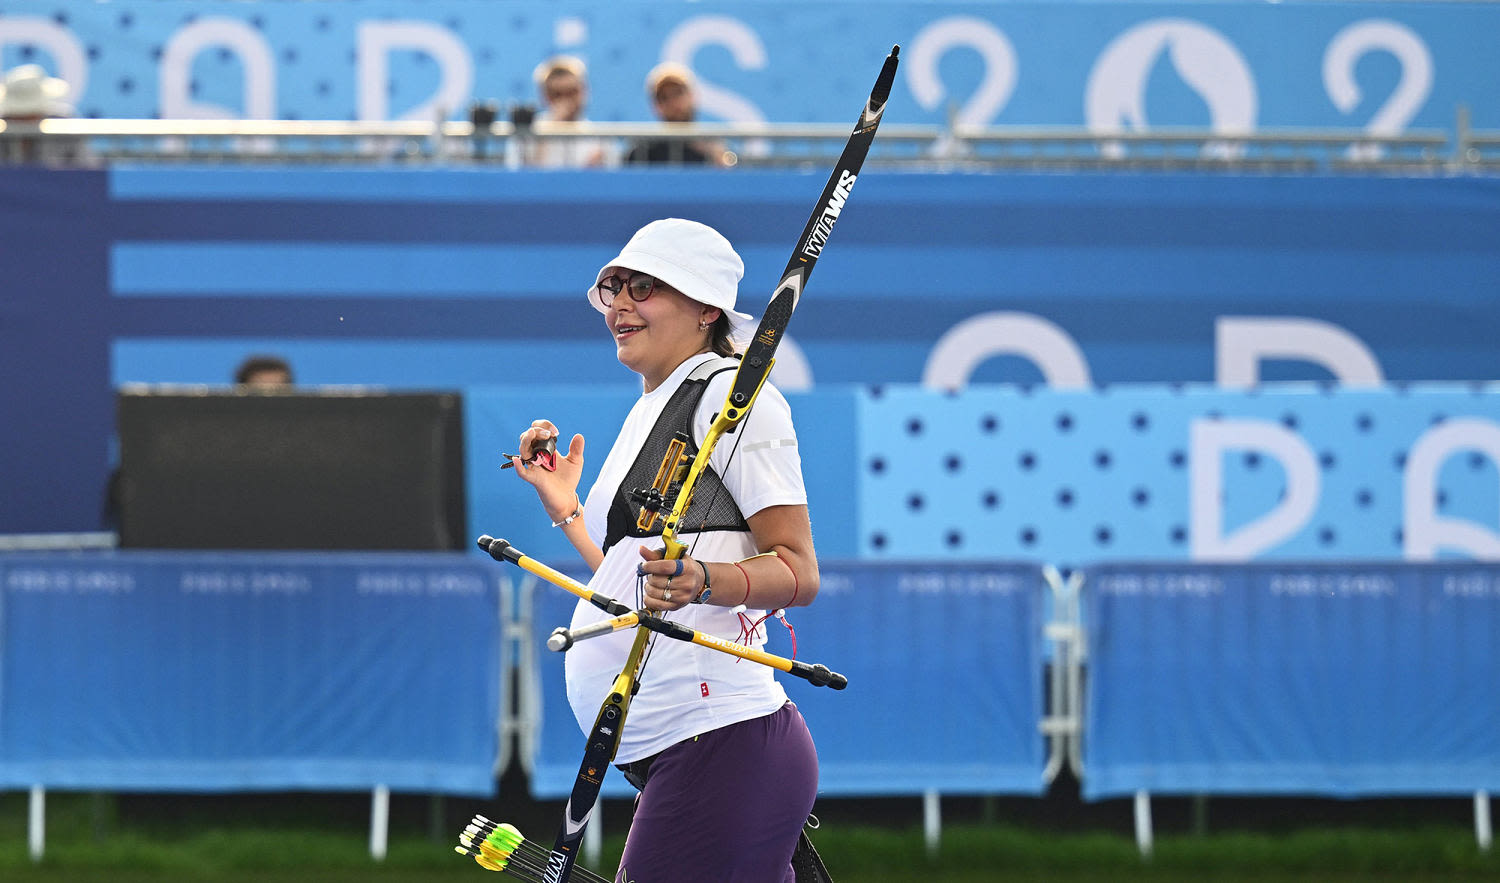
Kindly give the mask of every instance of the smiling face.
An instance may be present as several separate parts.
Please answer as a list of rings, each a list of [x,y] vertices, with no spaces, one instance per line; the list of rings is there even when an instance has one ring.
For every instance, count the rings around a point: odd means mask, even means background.
[[[615,341],[619,361],[642,377],[646,393],[654,390],[685,360],[710,348],[710,332],[699,325],[712,324],[722,311],[693,300],[658,280],[649,296],[641,301],[634,300],[626,288],[614,297],[605,314],[606,324]],[[624,280],[634,274],[622,268],[613,267],[605,274]]]

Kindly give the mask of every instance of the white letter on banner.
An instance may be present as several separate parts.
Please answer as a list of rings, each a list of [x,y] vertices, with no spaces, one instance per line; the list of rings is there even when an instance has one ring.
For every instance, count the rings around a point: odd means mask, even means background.
[[[925,387],[945,390],[962,388],[979,364],[995,355],[1017,355],[1027,358],[1039,368],[1048,386],[1056,388],[1086,388],[1091,385],[1090,372],[1082,351],[1065,331],[1050,321],[1034,315],[1016,312],[992,312],[969,318],[955,326],[941,337],[930,354],[924,369],[922,382]]]
[[[437,90],[428,99],[405,112],[398,119],[432,121],[440,108],[445,119],[469,101],[473,86],[473,63],[467,48],[455,34],[446,28],[421,20],[361,21],[357,34],[358,115],[360,120],[378,121],[389,119],[388,81],[389,77],[388,54],[395,49],[423,50],[439,64],[440,80]]]
[[[244,22],[235,19],[218,17],[201,19],[185,26],[173,34],[164,48],[160,64],[161,111],[163,118],[203,119],[232,119],[242,116],[229,108],[196,101],[191,96],[190,84],[193,61],[202,50],[211,46],[225,46],[238,55],[244,66],[244,119],[275,119],[275,73],[272,50],[261,34]]]
[[[1319,320],[1296,317],[1250,317],[1220,316],[1216,323],[1216,378],[1219,386],[1227,388],[1250,388],[1259,383],[1259,363],[1266,359],[1288,359],[1311,362],[1325,366],[1342,385],[1353,387],[1373,387],[1383,384],[1383,373],[1374,355],[1358,338],[1339,326]]]
[[[1296,533],[1310,520],[1320,496],[1320,473],[1316,456],[1306,442],[1298,435],[1271,421],[1240,419],[1194,419],[1190,425],[1190,558],[1201,561],[1247,561]],[[1267,513],[1228,536],[1223,535],[1222,486],[1222,454],[1230,450],[1255,450],[1275,457],[1285,469],[1287,490],[1284,500]]]
[[[1486,454],[1493,464],[1500,465],[1500,426],[1491,421],[1473,418],[1449,419],[1422,435],[1409,451],[1404,477],[1404,555],[1407,560],[1425,561],[1434,559],[1439,548],[1450,548],[1468,552],[1476,559],[1490,561],[1500,560],[1500,533],[1465,519],[1437,516],[1436,511],[1437,483],[1441,466],[1454,452],[1473,450]]]
[[[1354,23],[1341,30],[1330,43],[1324,57],[1322,74],[1326,91],[1339,111],[1348,114],[1360,103],[1361,91],[1354,77],[1354,69],[1359,58],[1371,51],[1387,50],[1397,58],[1401,66],[1401,77],[1393,93],[1372,117],[1365,130],[1372,135],[1399,136],[1430,94],[1433,81],[1433,62],[1426,44],[1406,26],[1390,20],[1371,19]],[[1353,145],[1348,153],[1352,159],[1377,159],[1383,152],[1380,145]]]
[[[958,125],[983,126],[991,123],[1008,101],[1017,80],[1017,62],[1015,49],[1004,34],[988,21],[970,16],[951,16],[939,20],[922,29],[911,43],[907,75],[913,95],[924,109],[931,110],[938,108],[946,94],[938,73],[939,60],[951,49],[961,47],[975,49],[984,61],[984,77],[977,90],[951,120]]]
[[[1133,27],[1110,43],[1096,62],[1087,80],[1085,104],[1086,123],[1091,132],[1106,134],[1147,130],[1146,90],[1159,56],[1165,51],[1180,79],[1201,97],[1209,110],[1211,131],[1231,135],[1253,133],[1257,112],[1257,91],[1248,65],[1236,47],[1214,29],[1194,20],[1171,18],[1152,20]],[[1205,152],[1229,156],[1242,152],[1242,148],[1208,145]],[[1121,144],[1105,144],[1105,155],[1123,155]]]
[[[661,60],[679,63],[691,68],[693,56],[704,45],[719,45],[728,49],[741,70],[761,70],[767,66],[767,57],[765,48],[758,35],[742,21],[728,16],[709,15],[689,18],[672,31],[663,44]],[[696,89],[697,106],[701,111],[713,114],[727,121],[749,123],[762,122],[766,119],[760,109],[742,96],[707,82],[700,77]]]
[[[67,83],[70,91],[63,99],[76,106],[86,90],[89,69],[84,49],[70,30],[47,18],[27,16],[0,16],[0,52],[8,45],[27,44],[51,53],[57,67],[52,74]]]

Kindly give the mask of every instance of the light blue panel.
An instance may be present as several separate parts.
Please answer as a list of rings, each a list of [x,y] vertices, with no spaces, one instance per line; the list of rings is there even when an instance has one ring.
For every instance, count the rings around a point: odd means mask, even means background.
[[[1303,526],[1258,556],[1281,559],[1395,559],[1403,557],[1403,484],[1407,452],[1427,431],[1449,419],[1472,416],[1500,426],[1500,396],[1494,388],[1440,386],[1365,391],[1293,386],[1243,394],[1209,388],[1111,387],[1099,392],[1028,391],[1001,387],[971,387],[952,396],[905,386],[866,391],[860,399],[859,555],[902,559],[1029,559],[1071,565],[1102,559],[1187,559],[1190,549],[1190,424],[1196,420],[1258,421],[1296,435],[1317,461],[1320,488],[1313,514]],[[1221,458],[1223,523],[1226,536],[1274,510],[1286,491],[1286,474],[1280,463],[1262,452],[1230,450]],[[1478,452],[1460,452],[1445,462],[1439,474],[1437,511],[1500,532],[1500,488],[1493,462]]]
[[[1493,701],[1493,672],[1500,663],[1500,568],[1492,564],[1409,565],[1346,563],[1208,566],[1105,564],[1086,569],[1089,673],[1085,713],[1083,794],[1089,800],[1125,797],[1141,789],[1164,794],[1312,794],[1345,797],[1432,794],[1465,795],[1500,785],[1500,706]]]
[[[585,436],[584,469],[579,488],[587,495],[630,409],[640,394],[639,387],[596,387],[590,390],[546,385],[521,385],[510,387],[471,387],[465,391],[465,434],[470,530],[507,539],[528,555],[539,560],[560,563],[578,561],[578,554],[559,530],[553,529],[532,487],[509,470],[502,470],[502,453],[517,453],[519,436],[537,419],[551,420],[562,435],[558,453],[563,454],[575,433]]]
[[[110,250],[112,288],[117,295],[134,296],[270,295],[385,296],[554,297],[560,293],[577,292],[581,301],[588,284],[558,273],[557,266],[585,266],[597,258],[598,249],[566,246],[479,246],[389,243],[372,244],[358,243],[324,244],[302,243],[118,242]]]
[[[860,496],[861,555],[901,558],[1016,559],[1074,563],[1083,557],[1127,551],[1130,556],[1171,557],[1186,550],[1185,426],[1163,427],[1158,414],[1176,399],[1165,387],[1130,393],[1062,393],[976,386],[952,396],[902,385],[865,393],[860,408],[862,471]]]
[[[560,532],[549,528],[533,490],[507,470],[500,470],[500,452],[515,453],[519,435],[536,419],[551,419],[564,435],[559,447],[565,447],[575,432],[586,436],[585,469],[579,488],[587,495],[628,411],[639,394],[639,386],[522,386],[510,387],[477,386],[465,390],[465,406],[469,520],[472,530],[505,537],[532,557],[548,561],[572,561],[577,554]],[[854,447],[853,396],[849,389],[788,395],[796,423],[804,476],[819,556],[831,558],[851,558],[855,550],[855,464],[846,454]]]
[[[1439,470],[1437,511],[1440,516],[1467,520],[1482,526],[1500,525],[1500,473],[1495,462],[1483,453],[1468,451],[1449,458]]]
[[[852,387],[832,387],[803,393],[791,393],[786,396],[793,413],[816,551],[820,559],[850,560],[858,554],[857,504],[859,459],[852,454],[857,448],[856,399]]]
[[[192,169],[187,175],[182,168],[121,164],[109,169],[109,196],[117,201],[284,201],[316,203],[331,200],[354,203],[527,204],[557,200],[562,189],[586,195],[588,201],[635,205],[640,202],[642,190],[661,180],[654,170],[631,169],[547,171],[543,170],[512,171],[489,168],[440,167],[380,168],[304,167],[289,175],[284,167],[234,166]],[[693,199],[704,201],[739,200],[754,193],[756,179],[735,175],[694,176]],[[767,171],[773,177],[806,180],[809,201],[821,191],[821,176]],[[920,196],[920,188],[910,188],[912,196]]]
[[[110,246],[111,290],[122,296],[280,295],[552,298],[576,294],[582,299],[593,277],[559,272],[559,267],[594,269],[614,255],[594,245],[373,243],[243,242],[120,242]],[[1064,302],[1100,296],[1104,290],[1121,297],[1149,291],[1158,297],[1186,297],[1201,293],[1202,279],[1216,276],[1219,297],[1243,297],[1267,290],[1304,295],[1310,302],[1334,302],[1344,292],[1309,287],[1306,281],[1327,273],[1338,277],[1343,285],[1401,295],[1413,295],[1435,286],[1459,293],[1473,289],[1474,280],[1500,278],[1500,255],[1448,254],[1441,263],[1393,266],[1364,254],[1326,249],[1311,254],[1279,253],[1273,269],[1267,270],[1263,254],[1240,249],[1163,249],[1102,247],[985,248],[985,261],[1010,268],[998,277],[976,272],[974,247],[925,246],[922,257],[932,262],[920,285],[950,298],[1030,297],[1056,283],[1057,265],[1092,283],[1055,295]],[[897,303],[912,296],[910,286],[889,284],[911,272],[911,256],[896,248],[848,243],[830,255],[830,265],[839,268],[819,275],[816,288],[824,298],[849,296]],[[737,248],[747,267],[746,305],[758,312],[762,302],[753,281],[775,279],[769,268],[786,263],[785,246],[742,245]]]

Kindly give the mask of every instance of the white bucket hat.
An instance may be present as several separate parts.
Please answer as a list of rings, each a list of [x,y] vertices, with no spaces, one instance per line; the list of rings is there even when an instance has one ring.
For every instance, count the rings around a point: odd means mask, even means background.
[[[738,345],[749,341],[755,329],[753,316],[735,310],[738,284],[743,275],[743,262],[726,238],[710,227],[698,222],[675,218],[653,221],[638,230],[615,258],[599,270],[594,284],[588,291],[589,302],[602,313],[609,312],[598,298],[597,286],[612,267],[650,274],[698,303],[720,308],[729,318],[731,336]]]
[[[48,75],[40,65],[25,64],[8,71],[0,83],[0,117],[67,117],[73,115],[73,108],[64,100],[71,89],[65,81]]]

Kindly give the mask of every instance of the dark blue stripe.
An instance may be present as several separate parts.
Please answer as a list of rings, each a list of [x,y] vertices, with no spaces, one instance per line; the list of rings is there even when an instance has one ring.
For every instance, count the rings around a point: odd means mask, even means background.
[[[853,207],[840,221],[834,242],[896,245],[931,241],[950,246],[1027,247],[1090,244],[1129,247],[1213,248],[1252,246],[1256,249],[1431,252],[1492,251],[1500,226],[1500,182],[1429,179],[1346,179],[1332,178],[1027,176],[963,175],[932,177],[868,171],[862,178]],[[482,189],[483,200],[415,202],[388,197],[355,200],[322,197],[313,189],[305,199],[207,199],[114,202],[111,210],[120,226],[138,239],[490,243],[598,243],[604,248],[621,243],[643,223],[656,217],[685,216],[711,223],[737,244],[791,245],[811,210],[820,186],[817,176],[736,171],[735,187],[717,186],[706,199],[698,193],[703,177],[677,178],[641,192],[674,194],[625,203],[596,196],[597,177],[583,173],[548,176],[553,198],[537,199],[534,184],[515,193]],[[186,177],[213,188],[213,172],[185,170]],[[278,171],[296,180],[297,170]],[[517,173],[517,183],[534,177]]]

